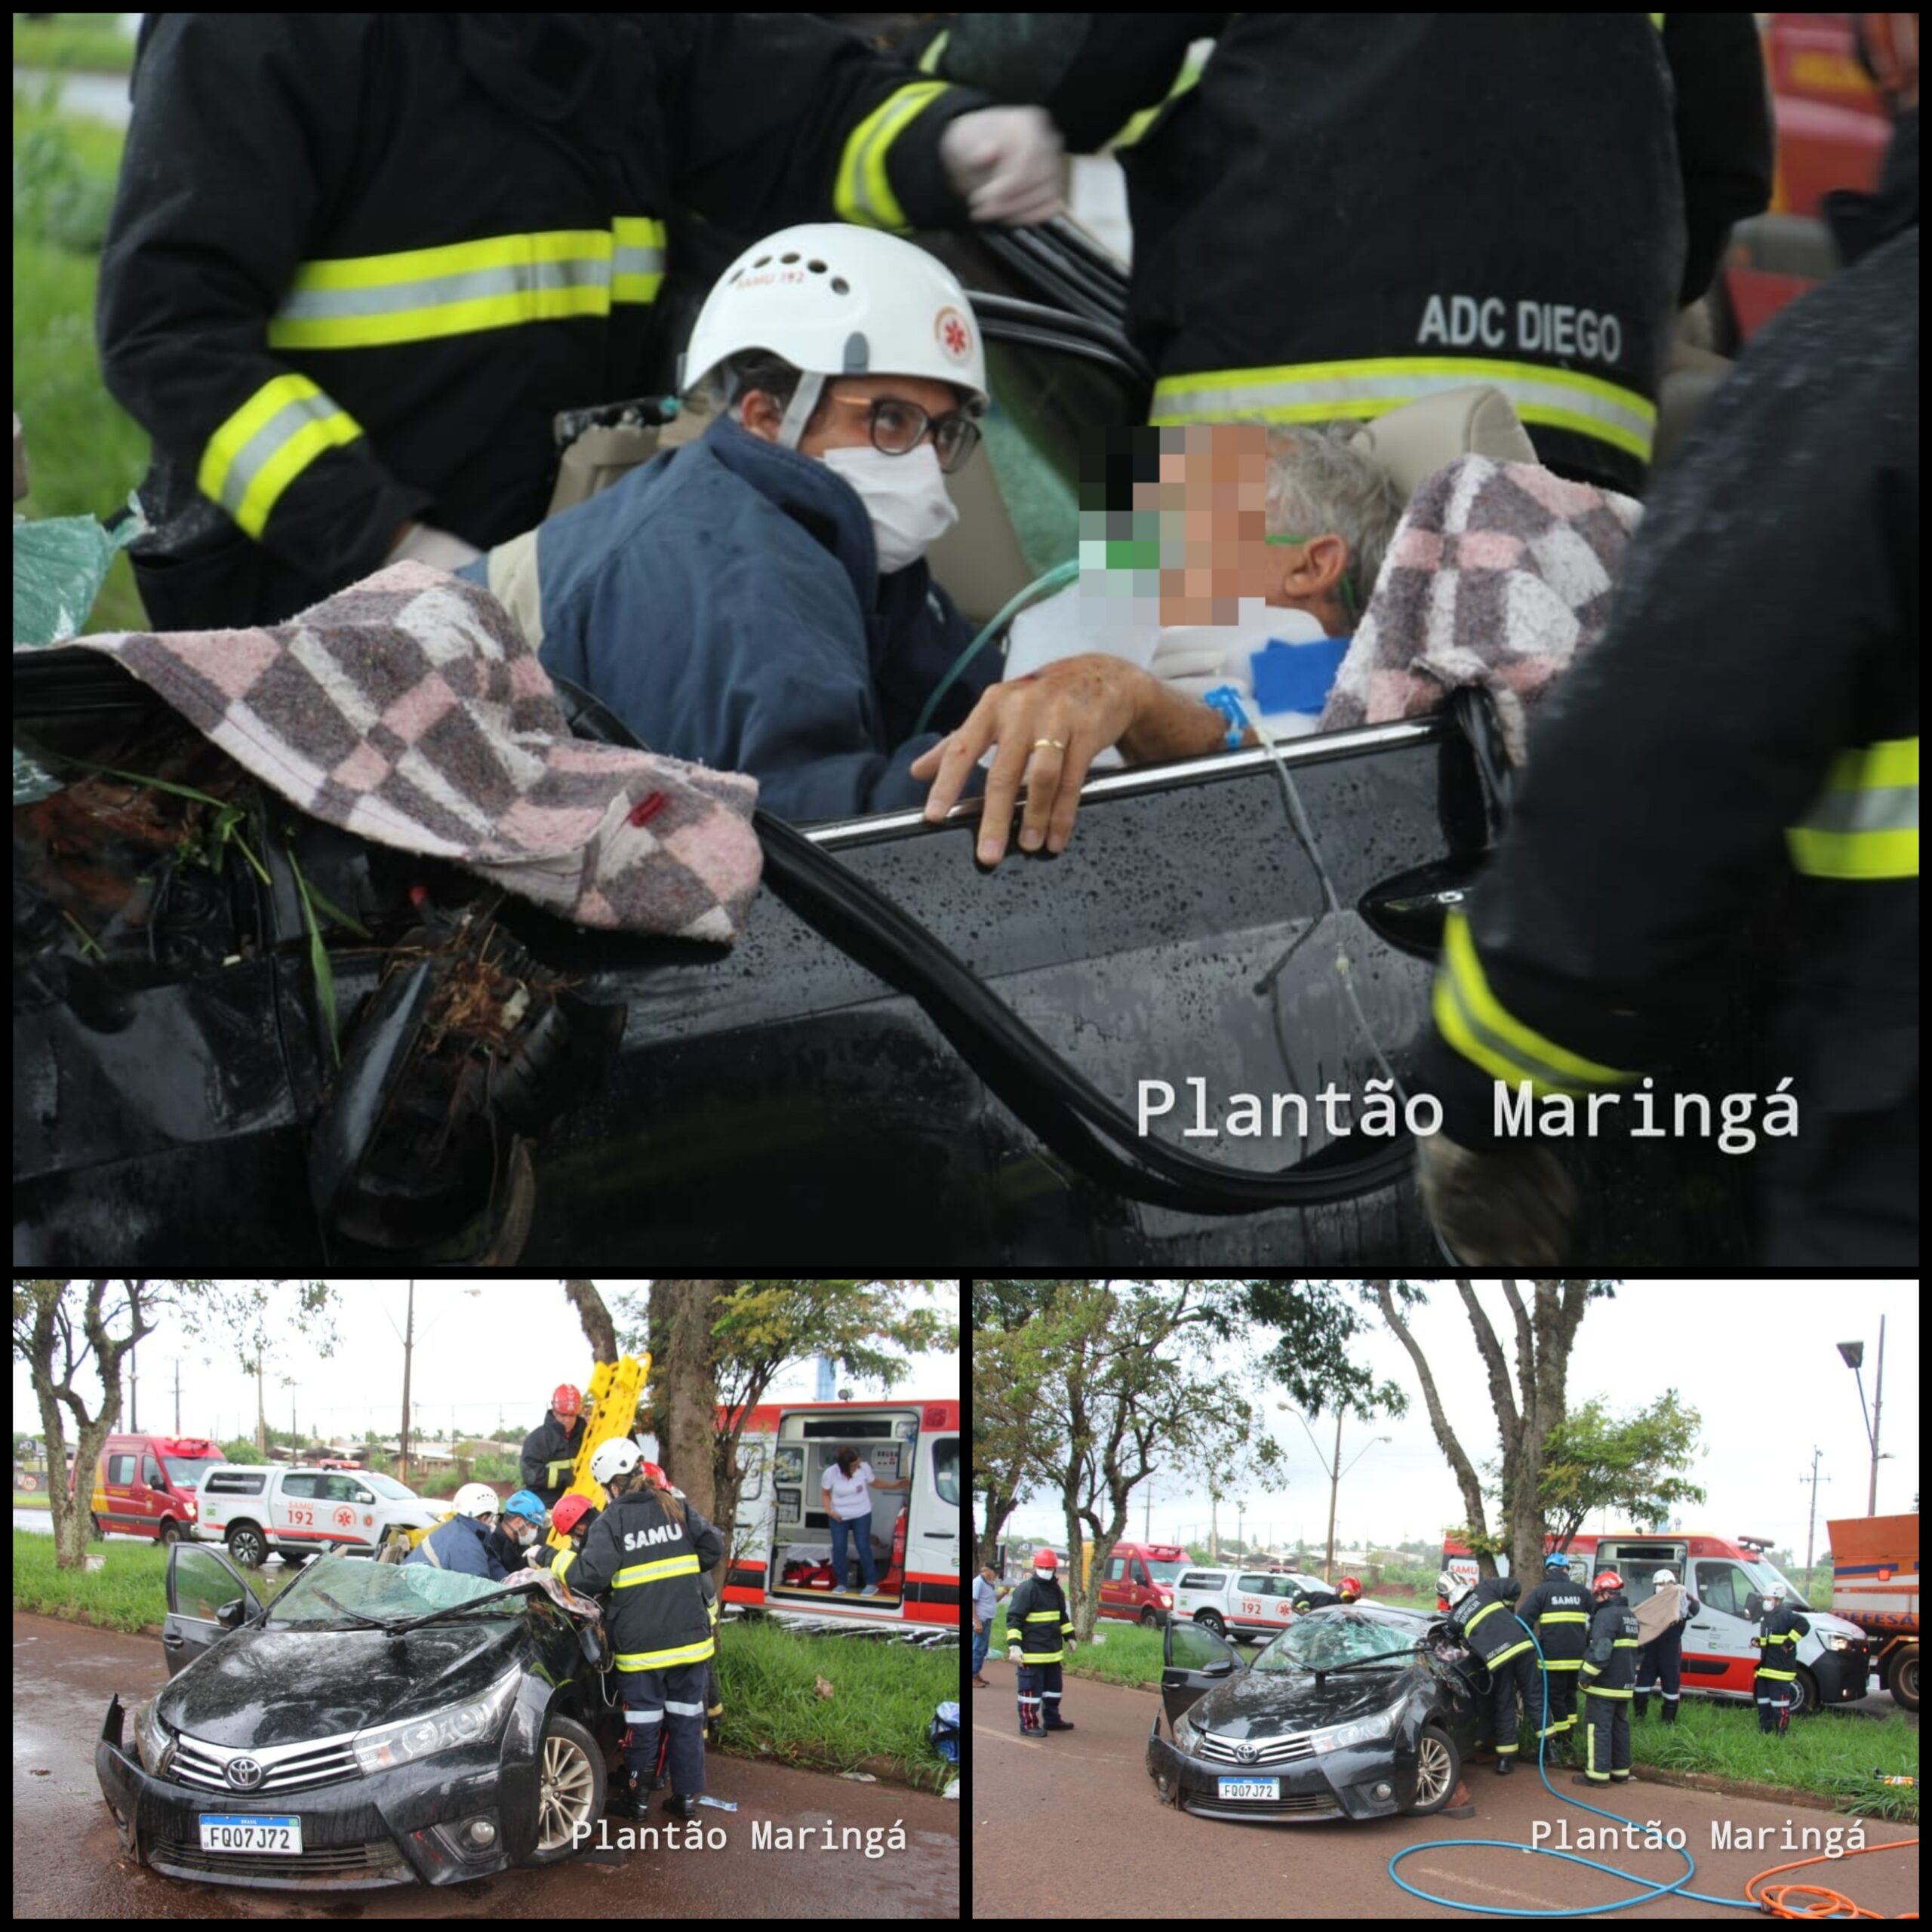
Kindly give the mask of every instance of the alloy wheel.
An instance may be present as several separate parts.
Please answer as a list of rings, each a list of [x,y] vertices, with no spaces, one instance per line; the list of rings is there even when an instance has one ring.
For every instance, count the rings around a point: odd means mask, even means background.
[[[555,1852],[570,1843],[577,1826],[592,1822],[589,1816],[595,1785],[591,1764],[580,1748],[569,1738],[552,1735],[544,1740],[540,1777],[538,1850]]]

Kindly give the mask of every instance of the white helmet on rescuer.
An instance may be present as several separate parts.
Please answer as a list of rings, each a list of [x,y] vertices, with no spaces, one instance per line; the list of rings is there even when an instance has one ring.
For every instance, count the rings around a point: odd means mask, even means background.
[[[681,386],[691,389],[732,356],[758,349],[780,356],[804,373],[779,439],[794,448],[826,380],[843,376],[897,375],[936,380],[967,392],[968,409],[983,410],[989,397],[981,333],[961,285],[942,262],[914,244],[881,232],[839,223],[788,227],[752,245],[724,272],[703,304],[682,361]]]
[[[617,1436],[603,1444],[592,1454],[589,1473],[599,1484],[607,1487],[615,1476],[636,1470],[643,1459],[636,1444],[627,1438]]]
[[[500,1507],[497,1493],[487,1484],[473,1481],[460,1487],[453,1498],[453,1507],[458,1515],[478,1518],[495,1515]]]
[[[1660,1569],[1654,1574],[1653,1580],[1654,1586],[1660,1586],[1675,1583],[1676,1579],[1673,1573],[1667,1569]]]

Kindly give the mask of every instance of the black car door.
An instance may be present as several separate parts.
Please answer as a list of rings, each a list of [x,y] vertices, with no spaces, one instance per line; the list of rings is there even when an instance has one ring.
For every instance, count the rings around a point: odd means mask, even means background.
[[[169,1546],[165,1580],[167,1609],[162,1640],[170,1676],[177,1673],[220,1638],[253,1617],[263,1606],[249,1583],[222,1552],[205,1546],[177,1542]]]
[[[1201,1625],[1169,1620],[1164,1635],[1163,1706],[1171,1725],[1201,1697],[1249,1666],[1231,1645]]]

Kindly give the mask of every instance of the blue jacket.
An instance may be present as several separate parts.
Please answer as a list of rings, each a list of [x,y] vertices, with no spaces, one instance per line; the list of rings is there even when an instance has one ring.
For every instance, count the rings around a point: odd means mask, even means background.
[[[488,1530],[475,1518],[458,1515],[438,1527],[405,1560],[407,1564],[432,1564],[451,1572],[479,1576],[491,1580],[501,1580],[510,1574],[489,1546]],[[435,1559],[425,1552],[434,1547]]]
[[[856,493],[818,460],[771,444],[721,419],[696,443],[658,456],[609,490],[542,525],[536,536],[543,661],[548,669],[582,685],[618,714],[654,751],[756,777],[765,808],[793,820],[820,820],[918,805],[927,792],[906,768],[964,716],[998,670],[998,654],[988,650],[950,688],[931,732],[912,735],[920,707],[974,632],[920,562],[881,578],[869,521]],[[463,574],[487,582],[487,558]]]

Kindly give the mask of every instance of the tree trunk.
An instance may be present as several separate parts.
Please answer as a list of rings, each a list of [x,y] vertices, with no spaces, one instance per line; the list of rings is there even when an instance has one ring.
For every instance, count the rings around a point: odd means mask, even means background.
[[[654,1346],[663,1336],[663,1355],[654,1355],[652,1377],[661,1453],[671,1478],[700,1514],[716,1522],[729,1543],[735,1518],[737,1478],[734,1457],[728,1470],[721,1467],[717,1426],[716,1344],[712,1332],[718,1300],[736,1287],[736,1282],[707,1280],[654,1281],[651,1291],[651,1330]]]
[[[593,1362],[616,1362],[620,1357],[613,1320],[595,1283],[587,1280],[565,1281],[566,1295],[575,1308],[590,1346]]]
[[[1385,1280],[1372,1283],[1384,1321],[1409,1355],[1422,1387],[1433,1432],[1456,1477],[1471,1527],[1487,1535],[1486,1517],[1480,1481],[1475,1468],[1448,1422],[1426,1359],[1396,1309],[1389,1283]],[[1479,1556],[1478,1570],[1486,1574],[1495,1574],[1494,1557]]]

